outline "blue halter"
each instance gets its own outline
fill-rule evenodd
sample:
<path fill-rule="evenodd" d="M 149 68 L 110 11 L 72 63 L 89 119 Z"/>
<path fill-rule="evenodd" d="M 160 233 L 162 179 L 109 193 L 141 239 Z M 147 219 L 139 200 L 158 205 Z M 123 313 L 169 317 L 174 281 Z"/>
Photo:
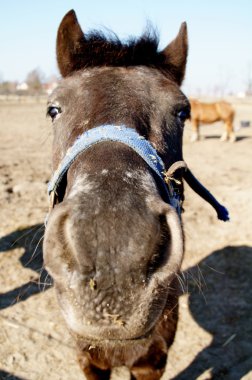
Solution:
<path fill-rule="evenodd" d="M 142 158 L 155 173 L 161 181 L 159 181 L 169 202 L 177 211 L 180 215 L 180 207 L 179 200 L 175 195 L 172 186 L 171 186 L 165 182 L 165 167 L 163 162 L 149 141 L 137 133 L 134 129 L 121 125 L 111 125 L 104 125 L 88 130 L 78 137 L 72 146 L 67 151 L 65 156 L 58 167 L 48 185 L 48 190 L 49 196 L 55 193 L 64 175 L 75 160 L 79 154 L 83 152 L 95 144 L 106 141 L 114 141 L 123 143 L 130 147 L 142 157 Z"/>

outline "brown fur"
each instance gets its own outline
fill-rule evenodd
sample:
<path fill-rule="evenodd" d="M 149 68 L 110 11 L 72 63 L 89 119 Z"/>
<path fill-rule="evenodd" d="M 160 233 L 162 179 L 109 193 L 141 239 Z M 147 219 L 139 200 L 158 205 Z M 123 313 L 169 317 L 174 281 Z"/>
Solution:
<path fill-rule="evenodd" d="M 225 131 L 221 139 L 226 141 L 229 137 L 231 141 L 235 141 L 235 136 L 233 128 L 233 124 L 235 112 L 231 104 L 225 101 L 220 101 L 212 103 L 204 103 L 194 99 L 190 99 L 191 109 L 191 121 L 194 135 L 193 133 L 192 140 L 194 141 L 199 139 L 199 128 L 200 124 L 210 124 L 219 121 L 223 121 L 225 126 Z"/>
<path fill-rule="evenodd" d="M 109 380 L 111 368 L 124 364 L 131 370 L 132 380 L 159 380 L 164 371 L 168 349 L 174 338 L 178 316 L 178 285 L 176 276 L 179 272 L 183 255 L 183 234 L 181 222 L 174 209 L 163 201 L 159 187 L 149 167 L 133 150 L 121 143 L 99 143 L 77 157 L 57 190 L 56 203 L 50 214 L 44 240 L 44 258 L 46 267 L 54 279 L 55 288 L 64 317 L 78 347 L 80 365 L 88 380 Z M 58 30 L 57 43 L 57 58 L 63 80 L 50 97 L 48 103 L 49 107 L 58 107 L 59 113 L 53 122 L 54 139 L 53 146 L 53 171 L 57 168 L 68 149 L 81 133 L 96 126 L 106 124 L 124 124 L 134 129 L 152 143 L 163 160 L 167 169 L 175 162 L 183 160 L 182 141 L 184 119 L 180 118 L 180 111 L 189 109 L 189 102 L 179 88 L 184 76 L 187 56 L 187 39 L 186 24 L 182 24 L 178 36 L 161 52 L 157 52 L 157 40 L 155 36 L 145 35 L 139 39 L 123 44 L 116 38 L 107 40 L 101 33 L 83 34 L 74 12 L 70 11 L 63 19 Z M 179 184 L 177 189 L 183 201 L 183 185 Z M 176 173 L 177 179 L 183 179 L 181 170 Z"/>

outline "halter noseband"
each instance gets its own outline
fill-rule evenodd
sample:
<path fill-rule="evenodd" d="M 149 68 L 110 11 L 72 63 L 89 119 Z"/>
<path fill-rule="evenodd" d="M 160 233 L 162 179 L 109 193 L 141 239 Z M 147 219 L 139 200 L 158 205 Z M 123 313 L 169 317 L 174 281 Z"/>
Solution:
<path fill-rule="evenodd" d="M 54 173 L 48 185 L 48 191 L 50 198 L 50 209 L 53 207 L 55 194 L 60 183 L 71 165 L 80 154 L 95 144 L 106 141 L 113 141 L 123 143 L 132 148 L 145 161 L 155 174 L 161 184 L 165 200 L 175 208 L 180 216 L 180 198 L 176 195 L 170 182 L 172 175 L 172 167 L 174 166 L 174 170 L 186 166 L 183 160 L 175 163 L 166 173 L 164 163 L 150 142 L 134 130 L 123 125 L 103 125 L 89 130 L 85 132 L 76 139 L 74 143 L 67 151 L 65 156 Z"/>

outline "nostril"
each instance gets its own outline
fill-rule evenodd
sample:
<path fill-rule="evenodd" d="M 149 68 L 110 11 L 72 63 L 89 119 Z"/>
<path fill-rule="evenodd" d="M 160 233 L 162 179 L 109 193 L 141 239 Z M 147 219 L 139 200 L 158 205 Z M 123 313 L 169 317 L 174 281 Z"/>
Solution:
<path fill-rule="evenodd" d="M 66 242 L 66 249 L 69 255 L 76 264 L 79 272 L 86 276 L 92 277 L 95 273 L 95 247 L 93 247 L 93 241 L 95 241 L 93 237 L 93 231 L 89 231 L 86 223 L 82 220 L 78 220 L 74 214 L 74 216 L 70 215 L 65 224 L 64 231 Z"/>
<path fill-rule="evenodd" d="M 153 254 L 148 264 L 147 277 L 147 279 L 150 279 L 153 273 L 154 273 L 168 261 L 169 257 L 170 234 L 170 232 L 169 228 L 167 224 L 166 216 L 161 214 L 162 215 L 159 215 L 160 228 L 160 232 L 159 237 L 154 248 Z"/>

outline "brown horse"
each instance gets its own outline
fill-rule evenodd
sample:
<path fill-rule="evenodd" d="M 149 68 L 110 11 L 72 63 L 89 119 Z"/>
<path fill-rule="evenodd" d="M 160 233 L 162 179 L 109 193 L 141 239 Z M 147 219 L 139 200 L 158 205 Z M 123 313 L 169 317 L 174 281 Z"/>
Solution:
<path fill-rule="evenodd" d="M 236 139 L 234 132 L 233 124 L 235 112 L 231 104 L 225 101 L 220 101 L 212 103 L 205 103 L 194 99 L 190 99 L 191 109 L 191 121 L 193 130 L 193 134 L 191 140 L 196 141 L 200 139 L 199 128 L 200 124 L 210 124 L 219 121 L 223 121 L 225 126 L 225 131 L 221 137 L 221 141 L 225 141 L 229 139 L 233 143 Z"/>
<path fill-rule="evenodd" d="M 44 241 L 44 258 L 46 267 L 53 278 L 59 302 L 68 326 L 77 344 L 80 364 L 88 380 L 109 379 L 111 368 L 125 364 L 130 369 L 133 380 L 159 380 L 165 367 L 168 348 L 174 339 L 178 315 L 178 288 L 177 277 L 183 256 L 183 234 L 180 214 L 183 197 L 182 177 L 215 208 L 220 219 L 227 220 L 227 212 L 194 177 L 183 161 L 182 140 L 184 121 L 189 117 L 190 109 L 189 101 L 179 88 L 184 76 L 187 56 L 187 39 L 186 24 L 182 24 L 178 35 L 162 52 L 157 50 L 158 42 L 156 36 L 149 32 L 137 40 L 133 39 L 123 45 L 116 37 L 108 38 L 98 32 L 83 35 L 73 10 L 62 19 L 57 38 L 57 56 L 59 68 L 63 78 L 57 89 L 50 95 L 47 113 L 51 117 L 54 135 L 53 150 L 53 166 L 54 174 L 49 186 L 51 205 Z"/>

